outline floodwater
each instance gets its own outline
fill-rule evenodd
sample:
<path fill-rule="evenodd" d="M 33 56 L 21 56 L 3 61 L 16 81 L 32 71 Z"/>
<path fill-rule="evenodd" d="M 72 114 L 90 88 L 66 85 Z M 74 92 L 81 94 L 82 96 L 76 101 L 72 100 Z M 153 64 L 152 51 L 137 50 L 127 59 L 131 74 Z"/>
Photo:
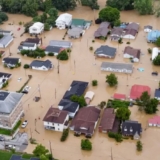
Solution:
<path fill-rule="evenodd" d="M 11 45 L 6 49 L 6 57 L 9 56 L 9 47 L 13 57 L 20 57 L 22 61 L 22 67 L 11 70 L 3 67 L 2 61 L 0 67 L 1 71 L 12 73 L 13 75 L 6 90 L 15 91 L 20 89 L 27 79 L 27 75 L 32 75 L 33 77 L 27 86 L 31 87 L 29 94 L 23 96 L 23 105 L 25 113 L 25 117 L 29 122 L 27 127 L 25 130 L 29 135 L 36 139 L 38 143 L 41 143 L 49 149 L 49 141 L 51 141 L 53 156 L 61 160 L 95 160 L 99 159 L 104 160 L 111 160 L 111 147 L 113 154 L 113 160 L 151 160 L 154 154 L 154 160 L 159 160 L 159 151 L 160 145 L 158 140 L 160 139 L 160 130 L 157 128 L 147 128 L 147 120 L 151 117 L 143 113 L 139 112 L 136 106 L 131 108 L 132 113 L 131 118 L 133 120 L 137 120 L 142 123 L 143 131 L 141 140 L 143 144 L 143 153 L 136 153 L 136 141 L 132 140 L 125 140 L 121 143 L 117 143 L 111 139 L 108 138 L 106 134 L 96 132 L 92 139 L 93 149 L 91 152 L 82 151 L 80 148 L 80 140 L 85 137 L 74 137 L 72 131 L 65 143 L 60 142 L 61 133 L 44 130 L 42 120 L 48 109 L 52 104 L 55 108 L 65 92 L 73 80 L 79 80 L 91 82 L 94 79 L 98 80 L 98 87 L 92 87 L 90 83 L 88 90 L 91 90 L 95 92 L 95 96 L 91 104 L 96 105 L 103 101 L 105 101 L 112 96 L 114 92 L 123 93 L 128 96 L 132 85 L 135 84 L 140 84 L 149 85 L 152 91 L 150 95 L 154 96 L 154 91 L 158 86 L 159 76 L 155 77 L 151 76 L 151 71 L 156 71 L 160 72 L 160 68 L 152 65 L 150 59 L 151 55 L 147 53 L 147 48 L 151 48 L 155 45 L 146 43 L 146 35 L 143 31 L 143 25 L 153 24 L 154 29 L 159 29 L 160 21 L 154 16 L 140 16 L 134 11 L 130 11 L 126 12 L 121 12 L 121 21 L 129 22 L 131 21 L 140 23 L 140 30 L 136 39 L 137 40 L 130 40 L 130 46 L 141 49 L 143 54 L 141 57 L 140 62 L 134 65 L 134 71 L 132 75 L 121 74 L 117 74 L 119 84 L 117 88 L 109 88 L 105 82 L 105 76 L 110 73 L 100 71 L 100 66 L 102 61 L 129 62 L 129 60 L 123 60 L 123 51 L 128 40 L 123 40 L 123 44 L 119 45 L 115 42 L 111 42 L 109 39 L 105 42 L 98 40 L 92 43 L 94 31 L 98 28 L 98 25 L 93 24 L 81 39 L 75 40 L 71 40 L 73 43 L 73 47 L 70 58 L 67 62 L 60 62 L 60 74 L 57 73 L 57 66 L 58 62 L 55 57 L 46 57 L 42 60 L 49 59 L 54 63 L 54 70 L 46 72 L 31 70 L 24 70 L 23 67 L 24 64 L 28 64 L 34 59 L 23 57 L 17 53 L 17 48 L 20 42 L 26 39 L 30 35 L 26 34 L 21 37 L 20 36 L 23 31 L 23 26 L 19 26 L 19 22 L 27 22 L 31 20 L 31 18 L 21 15 L 9 15 L 9 21 L 2 25 L 1 28 L 8 30 L 13 30 L 15 38 Z M 116 47 L 118 51 L 116 58 L 113 60 L 99 58 L 95 59 L 93 55 L 93 51 L 88 50 L 90 46 L 93 46 L 94 50 L 102 44 Z M 98 17 L 98 11 L 94 12 L 87 7 L 78 6 L 76 10 L 70 12 L 74 18 L 84 18 L 87 20 L 93 20 Z M 52 31 L 46 32 L 42 34 L 43 42 L 43 46 L 47 46 L 50 40 L 62 40 L 66 30 L 53 29 Z M 30 144 L 25 151 L 31 153 L 35 146 Z M 35 96 L 41 96 L 41 99 L 38 103 L 33 100 Z M 142 67 L 146 70 L 143 72 L 139 72 L 136 68 Z M 105 4 L 105 0 L 100 0 L 101 9 Z M 19 82 L 16 80 L 21 77 L 23 79 Z M 38 120 L 35 126 L 35 119 L 39 119 Z M 8 23 L 14 23 L 14 25 L 8 25 Z M 40 91 L 38 91 L 38 85 L 40 85 Z M 19 27 L 22 29 L 17 31 Z M 156 114 L 160 114 L 159 110 Z M 67 35 L 65 40 L 68 40 Z"/>

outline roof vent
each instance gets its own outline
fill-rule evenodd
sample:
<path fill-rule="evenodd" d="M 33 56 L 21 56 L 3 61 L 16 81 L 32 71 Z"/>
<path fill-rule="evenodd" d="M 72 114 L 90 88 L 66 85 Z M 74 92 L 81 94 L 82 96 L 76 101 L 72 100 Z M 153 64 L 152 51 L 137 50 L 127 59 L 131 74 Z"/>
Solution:
<path fill-rule="evenodd" d="M 127 131 L 127 128 L 125 126 L 124 131 Z"/>

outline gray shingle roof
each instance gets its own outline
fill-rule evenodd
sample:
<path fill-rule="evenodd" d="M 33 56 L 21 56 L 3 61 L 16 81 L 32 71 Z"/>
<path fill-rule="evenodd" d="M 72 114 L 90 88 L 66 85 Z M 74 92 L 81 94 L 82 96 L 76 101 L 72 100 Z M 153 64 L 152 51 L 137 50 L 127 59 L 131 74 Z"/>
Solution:
<path fill-rule="evenodd" d="M 3 59 L 4 63 L 6 64 L 10 64 L 15 65 L 19 62 L 19 58 L 17 58 L 7 57 Z"/>
<path fill-rule="evenodd" d="M 45 50 L 45 51 L 55 53 L 59 53 L 61 51 L 62 47 L 52 46 L 51 47 L 50 45 L 46 47 Z"/>
<path fill-rule="evenodd" d="M 0 91 L 0 113 L 10 114 L 12 111 L 14 109 L 21 99 L 23 95 L 22 93 L 10 92 L 4 91 Z"/>
<path fill-rule="evenodd" d="M 60 47 L 64 48 L 62 47 L 66 48 L 70 48 L 72 45 L 72 43 L 68 41 L 63 41 L 51 40 L 49 43 L 50 46 L 55 46 Z"/>
<path fill-rule="evenodd" d="M 70 36 L 74 36 L 72 37 L 76 36 L 80 36 L 81 32 L 82 34 L 83 29 L 81 28 L 75 27 L 77 28 L 73 28 L 68 30 L 68 35 Z"/>
<path fill-rule="evenodd" d="M 98 55 L 102 54 L 107 55 L 113 57 L 115 56 L 116 52 L 116 48 L 110 47 L 106 45 L 104 46 L 102 46 L 96 49 L 95 54 Z"/>
<path fill-rule="evenodd" d="M 3 38 L 0 39 L 0 44 L 4 45 L 4 46 L 10 42 L 12 38 L 13 39 L 14 38 L 10 35 L 4 35 Z"/>
<path fill-rule="evenodd" d="M 155 89 L 155 92 L 154 97 L 156 97 L 160 98 L 160 89 Z"/>
<path fill-rule="evenodd" d="M 32 63 L 30 65 L 30 67 L 40 67 L 45 66 L 47 68 L 51 68 L 52 66 L 52 62 L 49 60 L 43 61 L 37 60 L 36 60 L 32 61 Z"/>

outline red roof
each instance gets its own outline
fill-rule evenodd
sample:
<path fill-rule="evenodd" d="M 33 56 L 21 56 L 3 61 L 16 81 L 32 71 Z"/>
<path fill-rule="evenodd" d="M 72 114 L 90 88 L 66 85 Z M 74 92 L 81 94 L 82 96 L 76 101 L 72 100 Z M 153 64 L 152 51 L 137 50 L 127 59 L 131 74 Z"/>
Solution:
<path fill-rule="evenodd" d="M 114 99 L 120 99 L 118 100 L 126 99 L 126 95 L 124 94 L 115 93 L 113 96 Z"/>
<path fill-rule="evenodd" d="M 150 87 L 143 85 L 133 85 L 130 92 L 130 99 L 134 99 L 134 100 L 138 98 L 141 98 L 139 97 L 143 94 L 142 93 L 147 91 L 150 96 L 151 89 L 150 88 Z"/>
<path fill-rule="evenodd" d="M 149 120 L 148 122 L 152 124 L 156 124 L 160 125 L 160 116 L 156 116 L 150 119 Z"/>

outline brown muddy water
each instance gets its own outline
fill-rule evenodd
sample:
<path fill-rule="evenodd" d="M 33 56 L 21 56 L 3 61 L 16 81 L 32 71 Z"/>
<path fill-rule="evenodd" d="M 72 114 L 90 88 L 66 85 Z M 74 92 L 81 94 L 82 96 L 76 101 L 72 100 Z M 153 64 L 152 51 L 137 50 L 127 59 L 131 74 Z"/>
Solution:
<path fill-rule="evenodd" d="M 130 40 L 132 48 L 133 47 L 141 49 L 143 54 L 141 57 L 140 62 L 134 65 L 134 71 L 132 75 L 128 76 L 124 74 L 117 74 L 119 83 L 117 88 L 111 88 L 106 85 L 105 80 L 106 75 L 110 73 L 100 71 L 100 66 L 102 61 L 129 62 L 129 60 L 123 60 L 123 51 L 126 44 L 127 40 L 123 40 L 123 44 L 119 45 L 115 42 L 108 40 L 105 42 L 96 40 L 96 42 L 92 43 L 94 31 L 98 28 L 98 25 L 93 24 L 81 39 L 75 40 L 71 40 L 73 43 L 73 47 L 70 58 L 67 62 L 60 62 L 60 74 L 57 73 L 57 61 L 55 57 L 46 57 L 43 59 L 50 59 L 55 66 L 53 70 L 48 72 L 29 70 L 24 71 L 23 65 L 30 63 L 33 59 L 21 56 L 17 54 L 17 48 L 20 42 L 26 39 L 30 35 L 26 34 L 21 37 L 19 35 L 23 32 L 23 28 L 17 24 L 21 21 L 26 23 L 32 19 L 21 15 L 9 15 L 9 21 L 2 25 L 1 28 L 14 31 L 15 41 L 9 46 L 13 57 L 20 57 L 22 61 L 22 66 L 21 68 L 11 70 L 3 67 L 1 61 L 0 70 L 4 72 L 8 72 L 13 74 L 8 87 L 5 89 L 12 91 L 18 91 L 27 79 L 27 75 L 31 74 L 33 77 L 27 86 L 31 87 L 29 94 L 23 96 L 23 106 L 26 114 L 25 118 L 30 122 L 25 130 L 31 136 L 37 140 L 37 142 L 42 144 L 49 148 L 49 141 L 51 141 L 53 155 L 61 160 L 111 160 L 111 147 L 113 154 L 113 160 L 159 160 L 159 151 L 160 145 L 159 141 L 160 137 L 160 129 L 154 128 L 147 128 L 147 120 L 152 117 L 139 112 L 136 106 L 131 108 L 132 113 L 131 118 L 133 120 L 137 120 L 142 123 L 143 129 L 145 129 L 142 134 L 143 152 L 138 154 L 136 151 L 136 141 L 132 140 L 125 140 L 120 144 L 108 138 L 106 134 L 99 133 L 97 131 L 91 140 L 93 145 L 93 149 L 91 152 L 81 151 L 80 146 L 80 140 L 85 137 L 74 137 L 72 131 L 65 143 L 60 142 L 61 133 L 44 130 L 42 120 L 48 109 L 51 105 L 56 107 L 65 92 L 73 80 L 79 80 L 91 82 L 91 80 L 96 79 L 98 80 L 98 87 L 92 87 L 90 83 L 88 90 L 91 90 L 95 92 L 95 96 L 91 104 L 96 105 L 100 102 L 106 100 L 112 96 L 114 92 L 125 93 L 128 97 L 132 84 L 140 84 L 149 85 L 152 90 L 151 94 L 154 95 L 154 89 L 158 87 L 159 76 L 155 77 L 150 76 L 152 71 L 156 71 L 160 72 L 160 68 L 152 65 L 150 61 L 151 54 L 150 56 L 147 52 L 147 48 L 152 48 L 155 45 L 146 43 L 146 35 L 143 31 L 143 26 L 150 24 L 156 29 L 159 29 L 160 23 L 159 19 L 153 16 L 139 16 L 135 11 L 130 11 L 128 12 L 121 12 L 121 21 L 130 22 L 136 22 L 140 23 L 140 30 L 136 39 L 137 40 Z M 93 51 L 89 51 L 89 47 L 91 46 L 95 49 L 103 44 L 106 44 L 117 48 L 118 52 L 116 58 L 113 60 L 99 58 L 95 59 L 93 55 Z M 83 18 L 87 20 L 93 20 L 98 17 L 98 11 L 95 11 L 95 17 L 93 11 L 86 7 L 79 6 L 75 11 L 70 12 L 74 18 Z M 47 46 L 50 40 L 62 40 L 66 30 L 53 29 L 52 31 L 46 32 L 42 34 L 43 42 L 43 46 Z M 25 151 L 31 153 L 35 146 L 30 144 Z M 34 102 L 33 97 L 41 95 L 42 98 L 40 102 Z M 137 67 L 142 67 L 146 70 L 142 72 L 137 71 Z M 104 6 L 105 2 L 102 0 L 100 2 L 101 8 Z M 6 48 L 6 58 L 9 54 L 9 48 Z M 35 118 L 40 118 L 35 127 Z M 23 79 L 19 82 L 16 80 L 21 77 Z M 40 94 L 38 91 L 38 85 L 40 85 Z M 8 25 L 8 23 L 14 23 L 14 25 Z M 16 30 L 21 27 L 20 31 Z M 35 132 L 36 128 L 39 133 Z M 65 40 L 68 40 L 67 36 Z M 75 62 L 75 68 L 74 65 L 74 60 Z"/>

